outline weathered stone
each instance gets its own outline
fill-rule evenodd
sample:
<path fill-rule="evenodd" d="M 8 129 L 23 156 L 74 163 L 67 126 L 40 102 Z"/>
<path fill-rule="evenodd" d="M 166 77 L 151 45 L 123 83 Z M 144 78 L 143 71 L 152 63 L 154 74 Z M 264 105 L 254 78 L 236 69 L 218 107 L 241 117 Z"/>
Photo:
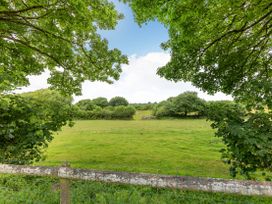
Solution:
<path fill-rule="evenodd" d="M 261 195 L 272 196 L 272 182 L 241 181 L 235 180 L 230 180 L 211 178 L 186 177 L 180 176 L 171 176 L 151 174 L 121 172 L 101 171 L 82 169 L 75 169 L 67 167 L 48 167 L 28 166 L 6 165 L 0 165 L 0 173 L 15 174 L 33 175 L 46 176 L 55 176 L 61 178 L 74 179 L 109 182 L 129 184 L 138 185 L 149 185 L 155 187 L 173 188 L 180 189 L 198 190 L 205 191 L 216 192 L 235 193 L 247 195 Z"/>

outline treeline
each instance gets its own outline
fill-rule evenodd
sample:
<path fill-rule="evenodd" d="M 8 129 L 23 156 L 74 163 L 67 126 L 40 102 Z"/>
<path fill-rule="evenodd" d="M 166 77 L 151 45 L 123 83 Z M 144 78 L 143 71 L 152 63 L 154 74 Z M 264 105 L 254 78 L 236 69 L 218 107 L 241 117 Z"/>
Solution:
<path fill-rule="evenodd" d="M 150 116 L 144 116 L 143 120 L 144 119 L 148 119 L 175 118 L 197 118 L 206 117 L 214 113 L 211 113 L 216 111 L 214 110 L 220 108 L 232 107 L 235 103 L 231 101 L 206 101 L 203 99 L 199 98 L 196 92 L 185 92 L 177 96 L 168 98 L 168 99 L 159 103 L 135 103 L 129 104 L 127 100 L 123 97 L 117 96 L 113 98 L 108 101 L 107 98 L 101 97 L 94 99 L 86 99 L 80 101 L 74 105 L 74 118 L 77 119 L 93 120 L 94 119 L 132 119 L 136 111 L 141 111 L 150 110 Z"/>
<path fill-rule="evenodd" d="M 132 119 L 136 111 L 134 107 L 129 105 L 128 101 L 124 98 L 119 96 L 115 96 L 117 97 L 114 97 L 108 101 L 107 98 L 101 97 L 94 99 L 93 100 L 89 99 L 82 100 L 75 104 L 74 107 L 74 118 L 77 119 L 91 120 L 100 119 L 108 119 L 106 120 L 115 119 Z"/>
<path fill-rule="evenodd" d="M 135 103 L 129 104 L 132 106 L 137 110 L 141 111 L 148 110 L 153 110 L 154 106 L 158 103 L 154 102 L 156 103 L 147 102 L 149 103 Z"/>
<path fill-rule="evenodd" d="M 198 97 L 196 92 L 185 92 L 175 97 L 171 97 L 166 100 L 161 102 L 155 106 L 154 105 L 153 111 L 153 115 L 157 117 L 157 118 L 168 117 L 180 118 L 189 117 L 201 117 L 205 115 L 206 104 L 207 105 L 206 101 Z"/>
<path fill-rule="evenodd" d="M 235 103 L 231 101 L 206 101 L 203 99 L 199 98 L 196 92 L 185 92 L 175 97 L 171 97 L 166 100 L 161 102 L 157 104 L 154 104 L 152 110 L 152 114 L 157 118 L 195 118 L 206 117 L 209 115 L 213 114 L 217 108 L 218 109 L 227 107 L 231 107 L 236 104 Z"/>

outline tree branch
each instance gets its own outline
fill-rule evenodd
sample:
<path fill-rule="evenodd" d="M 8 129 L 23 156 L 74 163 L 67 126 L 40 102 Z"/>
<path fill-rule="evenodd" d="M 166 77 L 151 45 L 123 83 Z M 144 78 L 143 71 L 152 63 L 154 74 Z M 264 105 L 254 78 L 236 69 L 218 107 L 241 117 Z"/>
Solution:
<path fill-rule="evenodd" d="M 14 14 L 26 12 L 32 10 L 38 9 L 45 8 L 45 5 L 34 5 L 36 6 L 32 6 L 24 9 L 18 10 L 1 11 L 0 10 L 0 14 L 4 14 L 11 15 L 9 14 L 13 15 Z"/>
<path fill-rule="evenodd" d="M 25 19 L 22 19 L 26 22 L 23 22 L 19 19 L 15 20 L 11 19 L 2 19 L 3 20 L 13 23 L 20 25 L 21 25 L 32 28 L 36 30 L 41 32 L 42 33 L 53 36 L 54 37 L 60 39 L 69 43 L 73 43 L 71 41 L 60 36 L 50 32 L 46 30 L 44 30 L 44 29 L 34 25 Z M 1 17 L 0 19 L 1 20 Z"/>
<path fill-rule="evenodd" d="M 271 10 L 268 12 L 256 21 L 253 23 L 247 26 L 246 27 L 246 23 L 245 22 L 244 26 L 239 29 L 234 29 L 229 31 L 225 33 L 221 36 L 213 41 L 205 48 L 204 49 L 202 53 L 205 53 L 206 51 L 207 50 L 216 43 L 220 41 L 227 36 L 231 34 L 236 33 L 243 32 L 253 27 L 262 21 L 266 18 L 271 14 L 272 14 L 272 10 Z"/>
<path fill-rule="evenodd" d="M 9 11 L 4 10 L 0 11 L 0 16 L 1 14 L 8 15 L 14 15 L 27 12 L 30 11 L 38 9 L 42 9 L 49 10 L 47 9 L 58 4 L 59 2 L 59 0 L 57 0 L 57 1 L 51 4 L 37 5 L 32 6 L 28 7 L 26 3 L 24 1 L 20 1 L 27 7 L 25 9 L 15 10 L 7 10 Z"/>
<path fill-rule="evenodd" d="M 11 36 L 6 36 L 4 37 L 14 42 L 20 43 L 20 44 L 25 46 L 26 47 L 31 49 L 39 53 L 40 54 L 49 58 L 55 62 L 60 66 L 65 67 L 58 59 L 51 55 L 43 51 L 36 47 L 32 46 L 28 43 L 19 39 L 17 39 Z"/>

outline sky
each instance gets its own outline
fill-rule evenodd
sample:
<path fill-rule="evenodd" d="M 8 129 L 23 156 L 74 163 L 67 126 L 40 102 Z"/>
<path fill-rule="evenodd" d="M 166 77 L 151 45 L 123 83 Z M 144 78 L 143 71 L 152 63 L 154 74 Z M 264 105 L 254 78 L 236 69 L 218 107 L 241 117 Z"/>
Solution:
<path fill-rule="evenodd" d="M 172 96 L 175 96 L 186 91 L 196 91 L 200 97 L 206 100 L 231 100 L 231 97 L 220 93 L 211 96 L 201 91 L 189 83 L 180 82 L 176 83 L 167 80 L 156 75 L 157 68 L 166 64 L 170 59 L 170 54 L 162 50 L 160 46 L 161 43 L 167 41 L 168 37 L 167 29 L 164 26 L 157 22 L 150 22 L 140 27 L 135 21 L 131 10 L 128 6 L 115 0 L 112 2 L 114 2 L 118 11 L 124 14 L 125 18 L 119 22 L 115 30 L 109 31 L 100 31 L 100 34 L 108 40 L 110 48 L 118 48 L 121 52 L 129 57 L 129 65 L 122 65 L 123 72 L 121 74 L 120 79 L 112 84 L 108 84 L 103 82 L 89 82 L 87 81 L 82 84 L 82 95 L 74 97 L 74 101 L 76 102 L 82 99 L 91 99 L 99 97 L 105 97 L 109 99 L 115 96 L 121 96 L 126 98 L 129 102 L 134 103 L 157 102 L 164 100 Z M 32 91 L 48 87 L 47 80 L 50 73 L 46 72 L 39 76 L 29 76 L 30 86 L 22 88 L 16 92 L 23 92 Z"/>

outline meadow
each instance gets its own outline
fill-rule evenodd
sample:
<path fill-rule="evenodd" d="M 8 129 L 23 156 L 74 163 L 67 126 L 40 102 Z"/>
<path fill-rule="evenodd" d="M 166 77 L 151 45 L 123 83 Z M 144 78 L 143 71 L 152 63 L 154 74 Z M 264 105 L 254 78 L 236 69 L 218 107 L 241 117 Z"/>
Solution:
<path fill-rule="evenodd" d="M 223 146 L 219 138 L 214 137 L 214 131 L 210 128 L 210 124 L 204 119 L 186 119 L 182 120 L 130 120 L 126 121 L 116 120 L 110 120 L 76 121 L 74 128 L 65 127 L 62 132 L 56 135 L 46 152 L 47 157 L 45 161 L 38 165 L 43 165 L 56 166 L 61 165 L 63 161 L 69 161 L 72 167 L 119 171 L 153 173 L 192 176 L 229 178 L 228 168 L 220 159 L 220 155 L 219 151 Z"/>
<path fill-rule="evenodd" d="M 154 173 L 176 175 L 230 178 L 227 167 L 220 159 L 219 151 L 223 146 L 219 138 L 214 137 L 214 131 L 210 127 L 210 123 L 203 119 L 163 120 L 139 120 L 142 116 L 148 114 L 147 110 L 137 113 L 134 120 L 94 120 L 76 121 L 74 127 L 66 127 L 56 135 L 46 152 L 46 160 L 35 164 L 40 165 L 59 166 L 65 161 L 69 161 L 72 167 L 119 171 Z M 139 186 L 102 183 L 98 182 L 72 181 L 71 189 L 72 203 L 108 203 L 112 204 L 139 203 L 147 204 L 170 203 L 247 203 L 272 203 L 272 199 L 268 197 L 254 196 L 244 196 L 231 194 L 176 190 L 172 189 L 161 189 Z M 0 204 L 35 203 L 44 203 L 48 204 L 59 203 L 59 192 L 51 189 L 59 181 L 53 178 L 0 175 Z"/>

